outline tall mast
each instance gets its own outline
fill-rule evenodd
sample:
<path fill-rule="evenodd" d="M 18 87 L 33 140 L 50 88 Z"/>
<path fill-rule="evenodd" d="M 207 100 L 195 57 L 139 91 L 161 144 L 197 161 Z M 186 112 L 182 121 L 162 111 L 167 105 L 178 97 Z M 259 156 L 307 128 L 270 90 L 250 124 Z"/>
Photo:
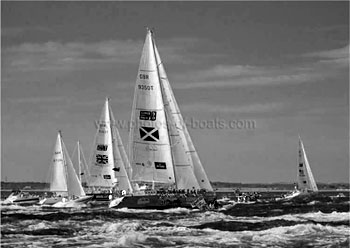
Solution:
<path fill-rule="evenodd" d="M 78 139 L 77 144 L 78 160 L 78 175 L 80 182 L 82 182 L 81 179 L 81 166 L 80 151 L 80 142 Z"/>
<path fill-rule="evenodd" d="M 59 132 L 60 140 L 62 151 L 63 162 L 65 174 L 65 178 L 67 183 L 67 194 L 69 190 L 68 188 L 69 186 L 68 177 L 68 170 L 67 165 L 66 156 L 64 152 L 63 145 L 63 139 L 61 130 L 57 131 Z"/>

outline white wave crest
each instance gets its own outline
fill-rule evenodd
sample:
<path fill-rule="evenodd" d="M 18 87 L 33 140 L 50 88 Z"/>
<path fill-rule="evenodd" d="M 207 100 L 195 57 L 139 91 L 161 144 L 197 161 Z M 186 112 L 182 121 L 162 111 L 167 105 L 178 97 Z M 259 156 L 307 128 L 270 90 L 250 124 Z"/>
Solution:
<path fill-rule="evenodd" d="M 337 212 L 335 211 L 331 213 L 325 213 L 318 211 L 320 212 L 308 213 L 297 216 L 301 219 L 304 219 L 322 222 L 329 222 L 350 221 L 350 213 L 348 212 Z"/>
<path fill-rule="evenodd" d="M 122 236 L 119 238 L 117 243 L 116 246 L 127 247 L 134 247 L 135 245 L 136 244 L 145 242 L 145 241 L 147 238 L 147 236 L 141 233 L 136 232 L 133 232 L 126 234 Z"/>
<path fill-rule="evenodd" d="M 80 209 L 86 207 L 87 205 L 83 203 L 75 202 L 67 201 L 69 202 L 58 202 L 51 206 L 54 208 L 69 208 Z"/>
<path fill-rule="evenodd" d="M 142 226 L 142 223 L 140 222 L 131 222 L 129 219 L 128 221 L 124 221 L 116 223 L 107 223 L 100 227 L 100 233 L 124 233 L 137 230 Z"/>
<path fill-rule="evenodd" d="M 331 213 L 324 213 L 319 211 L 317 212 L 306 213 L 300 214 L 289 214 L 277 216 L 269 217 L 261 217 L 257 216 L 245 217 L 235 217 L 224 215 L 217 215 L 215 214 L 206 220 L 211 220 L 212 218 L 216 218 L 216 220 L 235 221 L 240 221 L 244 222 L 253 223 L 268 221 L 281 220 L 301 222 L 311 221 L 322 222 L 333 222 L 346 221 L 350 221 L 350 212 L 337 212 L 335 211 Z"/>
<path fill-rule="evenodd" d="M 162 210 L 148 209 L 133 209 L 125 208 L 122 208 L 118 209 L 113 209 L 113 211 L 131 213 L 171 213 L 177 213 L 181 214 L 182 213 L 186 214 L 188 213 L 198 211 L 195 209 L 191 210 L 193 209 L 181 208 L 174 208 Z"/>
<path fill-rule="evenodd" d="M 33 224 L 29 225 L 26 229 L 31 231 L 41 229 L 46 229 L 51 227 L 50 223 L 46 221 L 41 222 L 36 224 Z"/>

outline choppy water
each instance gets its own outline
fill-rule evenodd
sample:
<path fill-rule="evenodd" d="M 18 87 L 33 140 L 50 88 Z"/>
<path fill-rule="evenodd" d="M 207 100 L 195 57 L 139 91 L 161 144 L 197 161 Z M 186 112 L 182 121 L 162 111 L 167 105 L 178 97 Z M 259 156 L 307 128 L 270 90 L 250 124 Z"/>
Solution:
<path fill-rule="evenodd" d="M 350 222 L 349 201 L 348 200 L 336 203 L 328 201 L 312 201 L 308 203 L 264 203 L 237 205 L 228 211 L 216 212 L 203 212 L 179 208 L 161 211 L 153 210 L 138 210 L 122 209 L 118 210 L 103 208 L 46 209 L 36 206 L 27 207 L 13 206 L 1 206 L 1 247 L 8 247 L 167 247 L 349 247 Z"/>

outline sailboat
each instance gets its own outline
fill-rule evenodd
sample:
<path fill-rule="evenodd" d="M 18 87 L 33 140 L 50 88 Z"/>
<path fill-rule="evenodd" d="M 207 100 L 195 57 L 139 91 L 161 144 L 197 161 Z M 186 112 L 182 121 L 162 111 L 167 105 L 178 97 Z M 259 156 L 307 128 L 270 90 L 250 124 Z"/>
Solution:
<path fill-rule="evenodd" d="M 290 200 L 297 197 L 309 195 L 318 191 L 318 188 L 311 170 L 311 168 L 307 158 L 303 142 L 299 135 L 298 150 L 298 161 L 297 166 L 298 164 L 297 177 L 297 185 L 292 192 L 289 193 L 280 198 L 276 198 L 276 200 Z"/>
<path fill-rule="evenodd" d="M 31 193 L 24 190 L 13 190 L 9 196 L 1 203 L 4 205 L 13 205 L 11 204 L 20 205 L 33 205 L 39 203 L 40 199 L 39 196 L 32 195 Z"/>
<path fill-rule="evenodd" d="M 89 180 L 87 180 L 87 186 L 89 191 L 87 195 L 93 195 L 92 202 L 97 203 L 107 203 L 111 200 L 113 192 L 127 194 L 134 192 L 129 179 L 131 172 L 131 168 L 118 130 L 116 126 L 114 116 L 109 103 L 109 98 L 106 98 L 99 121 L 97 123 L 97 130 L 94 141 L 90 165 Z"/>
<path fill-rule="evenodd" d="M 77 173 L 78 177 L 83 186 L 84 183 L 85 173 L 88 173 L 88 169 L 87 164 L 83 150 L 79 140 L 78 140 L 76 145 L 73 151 L 72 156 L 72 161 L 74 158 L 76 153 L 77 159 L 77 166 L 78 164 Z"/>
<path fill-rule="evenodd" d="M 162 209 L 176 207 L 190 207 L 192 202 L 197 199 L 197 191 L 208 192 L 206 199 L 209 201 L 215 198 L 212 187 L 200 160 L 184 122 L 170 85 L 154 39 L 154 32 L 148 28 L 144 44 L 137 77 L 132 110 L 131 123 L 132 123 L 129 134 L 129 158 L 132 169 L 132 180 L 134 184 L 143 183 L 152 184 L 152 188 L 144 190 L 135 190 L 134 194 L 115 198 L 109 205 L 113 208 L 141 208 Z M 155 190 L 155 185 L 164 188 L 171 186 L 172 190 Z"/>
<path fill-rule="evenodd" d="M 58 203 L 67 202 L 71 200 L 78 202 L 84 201 L 90 198 L 86 197 L 83 188 L 74 168 L 72 162 L 68 153 L 65 145 L 63 141 L 61 131 L 59 131 L 57 137 L 55 146 L 51 162 L 51 172 L 50 185 L 49 192 L 51 192 L 51 196 L 43 198 L 40 202 L 40 204 L 45 205 L 54 205 Z"/>

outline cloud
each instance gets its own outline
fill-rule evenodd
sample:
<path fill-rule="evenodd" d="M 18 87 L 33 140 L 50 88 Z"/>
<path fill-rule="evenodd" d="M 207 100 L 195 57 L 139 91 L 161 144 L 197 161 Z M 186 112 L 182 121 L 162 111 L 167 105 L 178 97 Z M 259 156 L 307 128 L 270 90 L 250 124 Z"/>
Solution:
<path fill-rule="evenodd" d="M 330 59 L 334 59 L 349 58 L 349 45 L 346 46 L 341 48 L 327 50 L 315 52 L 309 53 L 304 54 L 303 56 L 308 57 L 316 57 Z"/>
<path fill-rule="evenodd" d="M 127 40 L 129 41 L 111 41 L 113 40 L 94 43 L 83 43 L 73 42 L 63 43 L 57 42 L 35 43 L 24 43 L 20 45 L 6 48 L 3 51 L 3 56 L 6 69 L 22 72 L 27 71 L 54 70 L 66 70 L 83 69 L 81 68 L 89 69 L 92 65 L 97 66 L 102 63 L 130 63 L 137 59 L 142 46 L 141 42 Z"/>
<path fill-rule="evenodd" d="M 266 86 L 287 84 L 307 82 L 326 78 L 326 73 L 318 73 L 314 71 L 306 69 L 295 69 L 297 68 L 283 69 L 279 70 L 275 68 L 268 68 L 260 67 L 262 68 L 257 68 L 243 72 L 239 75 L 233 76 L 234 72 L 223 73 L 216 78 L 218 79 L 213 79 L 211 75 L 206 78 L 202 75 L 197 78 L 194 76 L 190 76 L 182 75 L 175 78 L 179 83 L 173 85 L 174 88 L 179 89 L 206 88 L 212 88 L 210 87 L 219 88 L 229 87 L 246 86 Z M 192 80 L 190 82 L 186 82 L 189 78 Z M 207 70 L 211 71 L 212 69 Z"/>
<path fill-rule="evenodd" d="M 49 96 L 51 97 L 44 96 L 41 96 L 37 97 L 28 97 L 16 98 L 12 98 L 8 99 L 11 104 L 50 104 L 60 102 L 65 102 L 68 100 L 63 96 Z"/>
<path fill-rule="evenodd" d="M 275 112 L 284 108 L 286 103 L 278 102 L 270 102 L 268 103 L 258 103 L 242 105 L 239 106 L 235 105 L 227 105 L 215 104 L 205 103 L 183 104 L 181 107 L 182 110 L 188 112 L 197 112 L 226 113 L 245 114 L 249 114 L 266 113 Z"/>
<path fill-rule="evenodd" d="M 27 32 L 41 32 L 48 33 L 52 33 L 54 32 L 50 29 L 45 27 L 38 26 L 34 26 L 32 27 L 2 27 L 1 32 L 1 37 L 6 38 L 11 38 L 23 35 Z"/>
<path fill-rule="evenodd" d="M 7 47 L 3 48 L 2 52 L 3 62 L 3 68 L 5 71 L 26 72 L 30 71 L 59 70 L 90 69 L 94 67 L 104 67 L 109 66 L 114 67 L 118 64 L 137 64 L 140 59 L 143 44 L 143 40 L 108 40 L 93 43 L 73 42 L 64 43 L 56 41 L 51 41 L 43 43 L 23 43 L 19 45 Z M 194 63 L 194 59 L 189 58 L 185 56 L 192 48 L 198 39 L 190 38 L 172 38 L 165 40 L 161 40 L 161 44 L 160 53 L 167 57 L 166 63 Z"/>
<path fill-rule="evenodd" d="M 337 77 L 340 73 L 348 71 L 349 61 L 349 46 L 341 48 L 304 54 L 299 57 L 299 63 L 295 64 L 280 66 L 263 66 L 241 65 L 217 65 L 210 68 L 193 71 L 189 71 L 180 75 L 175 75 L 173 87 L 179 89 L 206 88 L 225 88 L 241 86 L 265 86 L 304 83 L 313 82 Z M 306 58 L 312 58 L 312 61 L 306 60 Z"/>

